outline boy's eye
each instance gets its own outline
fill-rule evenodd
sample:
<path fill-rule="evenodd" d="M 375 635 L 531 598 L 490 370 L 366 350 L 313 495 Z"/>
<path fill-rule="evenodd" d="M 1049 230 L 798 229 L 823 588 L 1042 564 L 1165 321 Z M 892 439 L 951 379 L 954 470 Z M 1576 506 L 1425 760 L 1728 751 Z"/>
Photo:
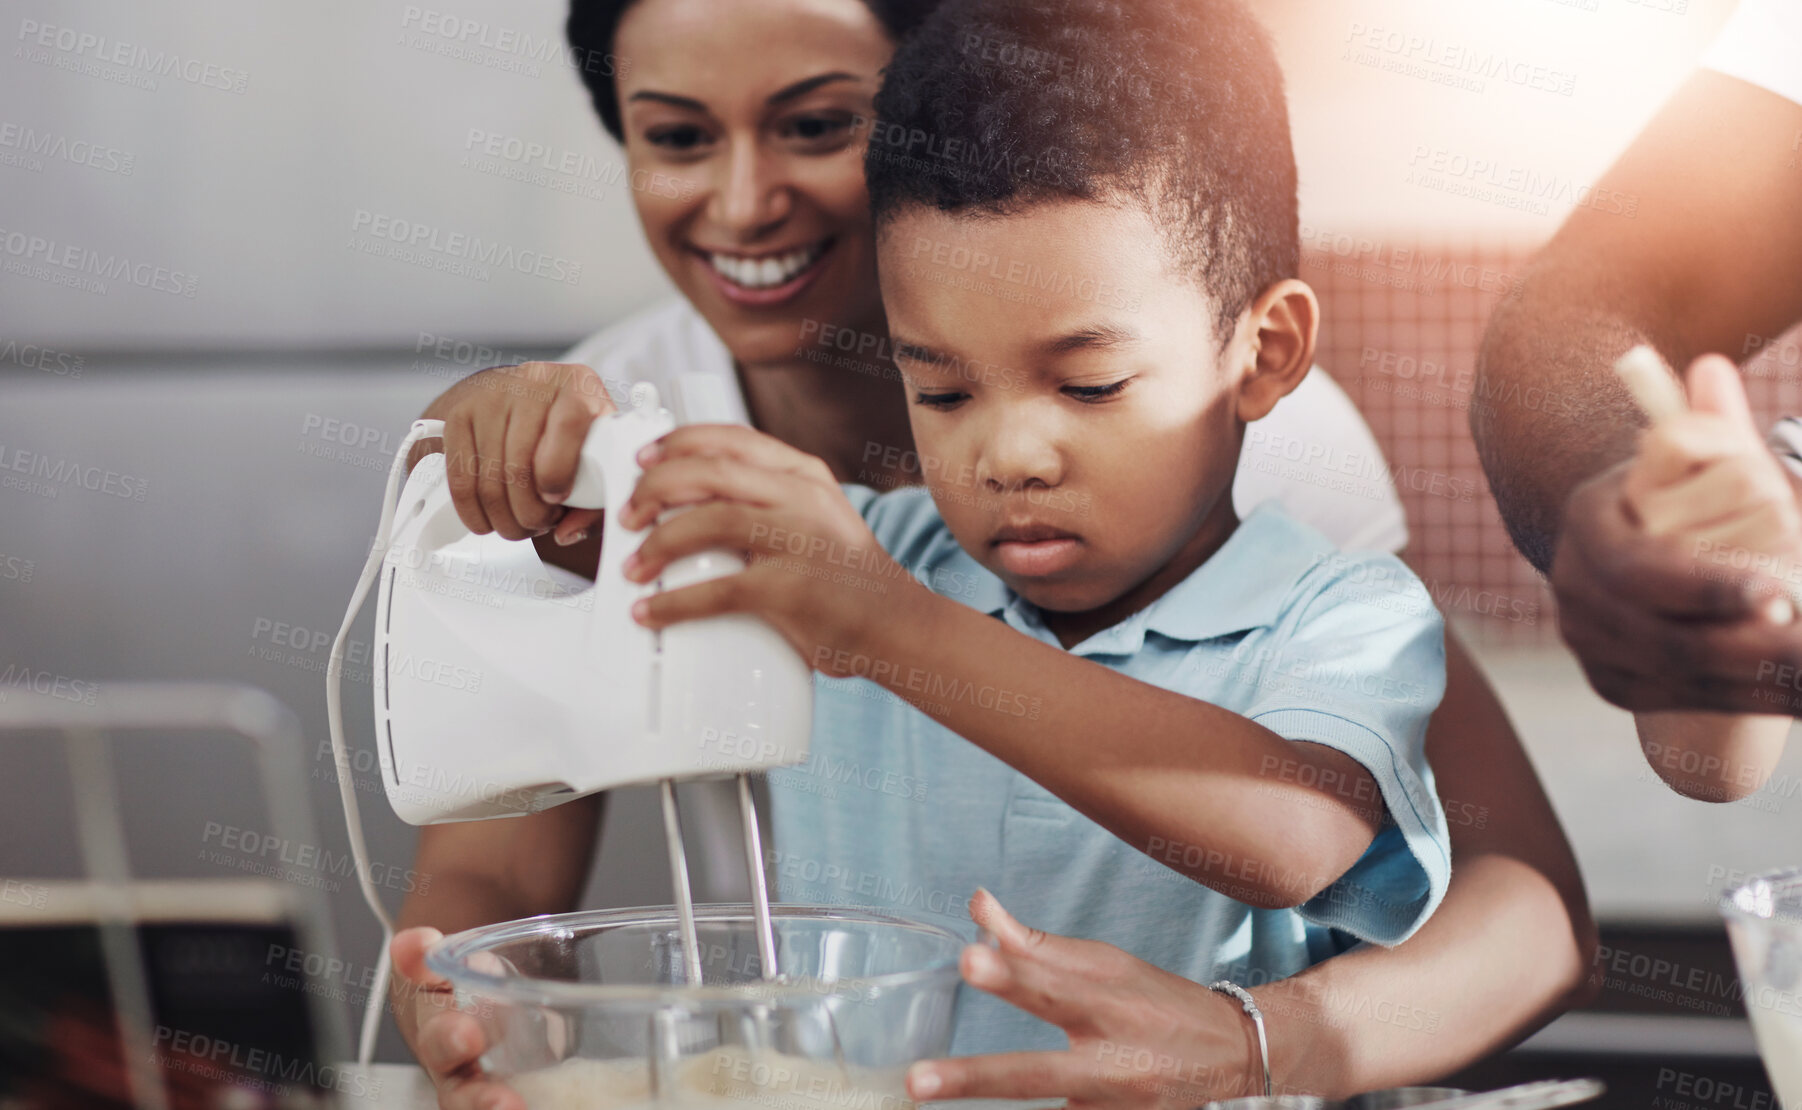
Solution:
<path fill-rule="evenodd" d="M 650 129 L 646 134 L 647 141 L 656 146 L 678 153 L 690 151 L 705 142 L 707 137 L 702 129 L 692 124 L 681 124 Z"/>
<path fill-rule="evenodd" d="M 936 392 L 918 391 L 915 397 L 915 403 L 923 406 L 944 409 L 952 408 L 959 402 L 966 398 L 967 394 L 960 392 Z"/>
<path fill-rule="evenodd" d="M 1132 379 L 1127 378 L 1110 384 L 1099 386 L 1079 386 L 1073 385 L 1064 387 L 1065 393 L 1079 400 L 1092 403 L 1102 401 L 1119 394 Z"/>

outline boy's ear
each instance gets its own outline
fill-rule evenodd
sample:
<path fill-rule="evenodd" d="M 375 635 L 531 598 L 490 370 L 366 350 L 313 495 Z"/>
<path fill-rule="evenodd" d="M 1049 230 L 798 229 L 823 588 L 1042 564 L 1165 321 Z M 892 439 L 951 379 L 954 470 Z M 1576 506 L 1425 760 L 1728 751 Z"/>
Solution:
<path fill-rule="evenodd" d="M 1312 366 L 1319 321 L 1319 303 L 1313 290 L 1304 282 L 1294 278 L 1281 280 L 1268 287 L 1252 302 L 1240 324 L 1240 334 L 1248 343 L 1234 345 L 1243 351 L 1244 364 L 1238 396 L 1238 417 L 1248 423 L 1265 417 L 1281 398 L 1296 388 Z"/>

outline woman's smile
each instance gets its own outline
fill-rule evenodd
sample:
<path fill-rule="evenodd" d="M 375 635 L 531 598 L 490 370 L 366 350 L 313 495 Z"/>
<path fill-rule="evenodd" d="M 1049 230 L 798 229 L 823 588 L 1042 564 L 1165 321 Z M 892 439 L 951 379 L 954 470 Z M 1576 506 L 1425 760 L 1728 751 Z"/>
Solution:
<path fill-rule="evenodd" d="M 769 307 L 784 304 L 798 296 L 811 285 L 828 263 L 836 237 L 829 237 L 815 242 L 781 250 L 756 253 L 716 251 L 697 246 L 690 248 L 699 265 L 723 297 L 736 304 L 749 307 Z"/>

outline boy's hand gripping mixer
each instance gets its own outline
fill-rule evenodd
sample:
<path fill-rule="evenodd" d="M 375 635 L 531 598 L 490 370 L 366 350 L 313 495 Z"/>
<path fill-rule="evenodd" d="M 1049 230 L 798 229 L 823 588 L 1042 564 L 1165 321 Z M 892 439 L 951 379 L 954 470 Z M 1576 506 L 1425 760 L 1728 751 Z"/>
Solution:
<path fill-rule="evenodd" d="M 420 420 L 401 444 L 390 472 L 377 536 L 334 647 L 328 671 L 328 711 L 341 795 L 364 897 L 384 928 L 378 987 L 369 994 L 359 1058 L 368 1060 L 384 995 L 392 924 L 371 878 L 343 731 L 340 680 L 349 631 L 374 579 L 380 579 L 372 666 L 377 746 L 385 791 L 397 814 L 414 824 L 526 815 L 611 787 L 659 782 L 688 978 L 700 982 L 700 958 L 673 781 L 736 774 L 763 974 L 776 975 L 776 956 L 749 773 L 807 759 L 813 689 L 809 667 L 778 633 L 756 618 L 729 616 L 685 622 L 655 633 L 630 618 L 630 606 L 641 596 L 740 571 L 737 556 L 715 550 L 677 561 L 652 585 L 629 582 L 620 567 L 642 538 L 605 514 L 599 567 L 594 585 L 544 567 L 531 542 L 470 534 L 452 507 L 443 454 L 428 455 L 407 475 L 406 458 L 418 440 L 442 436 L 442 421 Z M 640 476 L 636 452 L 676 426 L 651 384 L 638 384 L 629 409 L 597 419 L 588 433 L 568 507 L 601 509 L 624 505 Z"/>

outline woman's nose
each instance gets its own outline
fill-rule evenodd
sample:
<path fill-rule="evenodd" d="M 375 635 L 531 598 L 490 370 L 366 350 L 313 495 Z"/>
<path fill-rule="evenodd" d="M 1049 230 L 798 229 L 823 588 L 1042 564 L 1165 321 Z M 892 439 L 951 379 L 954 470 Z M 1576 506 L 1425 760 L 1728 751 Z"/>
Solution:
<path fill-rule="evenodd" d="M 748 239 L 779 224 L 793 211 L 792 189 L 785 178 L 783 160 L 771 155 L 755 142 L 735 143 L 723 163 L 721 177 L 717 183 L 710 207 L 710 216 L 719 225 Z"/>

